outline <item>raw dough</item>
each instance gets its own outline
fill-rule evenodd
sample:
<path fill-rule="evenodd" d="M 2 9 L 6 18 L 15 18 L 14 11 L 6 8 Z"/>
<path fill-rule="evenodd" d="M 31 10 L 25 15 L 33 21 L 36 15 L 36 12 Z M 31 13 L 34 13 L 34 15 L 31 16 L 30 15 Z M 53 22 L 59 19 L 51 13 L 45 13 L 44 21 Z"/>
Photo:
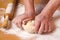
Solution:
<path fill-rule="evenodd" d="M 26 25 L 22 24 L 24 25 L 22 25 L 24 30 L 30 33 L 34 33 L 34 21 L 28 21 Z"/>

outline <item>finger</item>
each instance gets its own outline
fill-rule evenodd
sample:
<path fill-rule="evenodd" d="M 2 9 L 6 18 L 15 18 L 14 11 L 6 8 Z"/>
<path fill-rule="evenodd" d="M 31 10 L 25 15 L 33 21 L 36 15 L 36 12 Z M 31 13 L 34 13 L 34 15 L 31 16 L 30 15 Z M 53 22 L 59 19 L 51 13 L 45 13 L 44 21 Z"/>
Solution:
<path fill-rule="evenodd" d="M 19 29 L 20 27 L 21 29 L 22 23 L 19 22 L 18 25 Z"/>
<path fill-rule="evenodd" d="M 52 31 L 56 28 L 53 26 L 55 26 L 53 21 L 51 21 L 51 25 Z"/>
<path fill-rule="evenodd" d="M 13 22 L 16 26 L 18 23 L 16 19 L 15 17 L 12 21 L 12 24 Z"/>
<path fill-rule="evenodd" d="M 48 23 L 45 24 L 44 32 L 48 32 Z"/>
<path fill-rule="evenodd" d="M 12 24 L 13 23 L 16 25 L 18 25 L 16 20 L 12 20 Z"/>
<path fill-rule="evenodd" d="M 39 29 L 38 34 L 42 34 L 44 32 L 44 28 L 45 24 L 43 23 L 41 23 L 41 25 Z"/>
<path fill-rule="evenodd" d="M 20 29 L 22 27 L 22 23 L 23 19 L 22 21 L 20 20 L 17 21 L 17 25 Z"/>
<path fill-rule="evenodd" d="M 19 23 L 18 22 L 18 27 L 22 29 L 23 29 L 22 26 L 22 22 L 21 24 Z"/>
<path fill-rule="evenodd" d="M 35 25 L 34 23 L 35 27 L 34 29 L 35 33 L 37 33 L 40 27 L 41 23 L 39 21 L 35 20 Z"/>
<path fill-rule="evenodd" d="M 13 18 L 12 23 L 16 23 L 16 20 L 14 19 Z"/>
<path fill-rule="evenodd" d="M 48 32 L 51 32 L 52 30 L 52 24 L 51 23 L 47 23 L 49 24 L 49 28 Z"/>
<path fill-rule="evenodd" d="M 12 20 L 12 23 L 14 23 L 14 20 Z"/>
<path fill-rule="evenodd" d="M 30 18 L 26 19 L 25 20 L 24 18 L 23 23 L 25 26 L 26 24 L 29 20 L 33 20 Z"/>

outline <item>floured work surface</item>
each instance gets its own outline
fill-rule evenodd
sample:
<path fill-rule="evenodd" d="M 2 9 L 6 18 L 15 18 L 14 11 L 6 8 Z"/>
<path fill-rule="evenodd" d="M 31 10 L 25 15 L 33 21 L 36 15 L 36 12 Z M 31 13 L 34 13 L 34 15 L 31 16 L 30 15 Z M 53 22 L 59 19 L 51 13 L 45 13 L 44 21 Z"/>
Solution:
<path fill-rule="evenodd" d="M 0 30 L 1 30 L 7 33 L 8 34 L 13 34 L 18 35 L 16 36 L 23 38 L 21 39 L 30 40 L 60 40 L 60 17 L 59 19 L 60 15 L 59 16 L 60 12 L 58 11 L 56 11 L 54 19 L 56 20 L 54 20 L 55 22 L 56 28 L 54 32 L 49 34 L 42 35 L 38 34 L 30 34 L 20 29 L 14 24 L 12 24 L 12 28 L 8 30 L 6 30 L 2 28 Z M 57 17 L 57 15 L 58 15 L 58 16 Z"/>
<path fill-rule="evenodd" d="M 60 40 L 60 11 L 57 10 L 54 15 L 53 18 L 54 16 L 54 22 L 56 27 L 55 31 L 49 34 L 42 35 L 38 34 L 30 34 L 20 29 L 14 24 L 12 22 L 12 26 L 11 29 L 7 30 L 6 30 L 2 28 L 0 30 L 8 34 L 13 34 L 17 36 L 22 38 L 24 40 Z M 23 10 L 21 6 L 20 8 L 21 10 L 19 12 L 23 13 Z"/>

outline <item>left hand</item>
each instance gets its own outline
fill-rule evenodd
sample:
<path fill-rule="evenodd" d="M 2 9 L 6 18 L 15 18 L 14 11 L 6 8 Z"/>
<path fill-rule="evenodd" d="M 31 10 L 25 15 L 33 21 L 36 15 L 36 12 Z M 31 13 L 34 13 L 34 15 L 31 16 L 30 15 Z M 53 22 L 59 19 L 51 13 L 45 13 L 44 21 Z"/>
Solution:
<path fill-rule="evenodd" d="M 16 24 L 19 28 L 22 28 L 22 24 L 26 24 L 29 20 L 31 20 L 35 18 L 35 13 L 25 13 L 23 14 L 18 16 L 11 21 Z"/>
<path fill-rule="evenodd" d="M 47 15 L 40 14 L 36 16 L 35 21 L 35 30 L 34 28 L 35 32 L 36 33 L 40 34 L 49 32 L 53 31 L 54 27 L 53 23 L 50 18 L 47 17 Z"/>

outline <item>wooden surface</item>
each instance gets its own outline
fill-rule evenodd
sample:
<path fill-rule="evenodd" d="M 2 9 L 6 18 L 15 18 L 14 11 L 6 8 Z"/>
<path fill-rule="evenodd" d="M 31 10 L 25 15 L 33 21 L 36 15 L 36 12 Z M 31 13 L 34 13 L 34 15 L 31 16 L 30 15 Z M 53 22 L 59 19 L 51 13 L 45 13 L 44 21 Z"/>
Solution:
<path fill-rule="evenodd" d="M 9 34 L 5 34 L 4 32 L 0 31 L 0 40 L 20 40 L 20 38 L 19 38 L 15 35 Z"/>
<path fill-rule="evenodd" d="M 6 8 L 7 4 L 13 1 L 14 0 L 0 0 L 0 8 Z"/>

